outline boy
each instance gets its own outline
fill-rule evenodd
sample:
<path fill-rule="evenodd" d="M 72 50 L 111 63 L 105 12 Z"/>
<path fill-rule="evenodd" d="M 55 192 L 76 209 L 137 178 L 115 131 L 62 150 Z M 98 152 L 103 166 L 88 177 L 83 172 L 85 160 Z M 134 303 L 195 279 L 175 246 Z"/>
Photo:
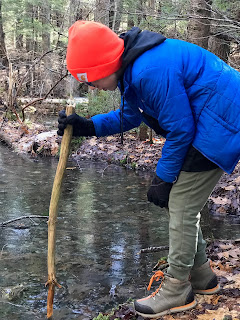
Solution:
<path fill-rule="evenodd" d="M 61 111 L 59 118 L 59 132 L 61 136 L 67 124 L 73 125 L 73 136 L 104 136 L 126 131 L 138 126 L 143 121 L 166 139 L 156 170 L 156 175 L 147 193 L 148 200 L 161 207 L 167 207 L 169 211 L 169 267 L 165 273 L 158 270 L 150 280 L 149 290 L 154 279 L 161 282 L 157 290 L 147 297 L 135 301 L 134 305 L 137 313 L 148 318 L 155 318 L 166 314 L 192 309 L 197 304 L 193 293 L 210 294 L 218 292 L 220 288 L 217 278 L 211 267 L 205 252 L 206 246 L 200 227 L 200 212 L 217 182 L 224 171 L 231 173 L 240 158 L 240 74 L 211 53 L 195 45 L 180 40 L 168 39 L 159 34 L 134 28 L 119 37 L 107 27 L 99 23 L 87 21 L 76 21 L 69 30 L 69 40 L 67 52 L 67 68 L 76 79 L 100 90 L 115 90 L 118 86 L 123 96 L 120 109 L 86 119 L 75 114 L 68 117 Z"/>

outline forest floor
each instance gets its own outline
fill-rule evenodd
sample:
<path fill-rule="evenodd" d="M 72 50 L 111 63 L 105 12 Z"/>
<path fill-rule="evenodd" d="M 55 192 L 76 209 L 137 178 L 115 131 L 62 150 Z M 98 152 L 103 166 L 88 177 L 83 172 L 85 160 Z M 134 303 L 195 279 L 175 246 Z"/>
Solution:
<path fill-rule="evenodd" d="M 165 320 L 193 319 L 202 320 L 240 320 L 240 239 L 233 241 L 228 240 L 222 241 L 214 240 L 208 247 L 208 252 L 213 262 L 213 265 L 223 289 L 217 294 L 206 296 L 197 295 L 198 304 L 195 309 L 173 315 L 167 315 L 158 319 Z M 108 165 L 120 165 L 125 167 L 130 170 L 143 171 L 147 171 L 153 175 L 164 144 L 164 139 L 160 138 L 153 139 L 152 144 L 149 140 L 143 141 L 138 140 L 135 132 L 124 135 L 124 145 L 121 144 L 119 135 L 111 136 L 103 138 L 98 138 L 94 137 L 86 139 L 79 145 L 75 143 L 75 150 L 72 154 L 73 159 L 77 162 L 83 159 L 90 159 L 94 161 L 104 161 Z M 32 124 L 28 128 L 28 134 L 26 134 L 18 123 L 9 121 L 3 121 L 0 119 L 1 126 L 0 135 L 0 139 L 18 153 L 24 153 L 35 159 L 41 156 L 57 156 L 61 138 L 57 136 L 56 130 L 49 131 L 42 125 L 36 124 Z M 215 214 L 223 217 L 227 215 L 232 216 L 239 220 L 240 214 L 240 201 L 239 197 L 240 181 L 240 165 L 239 163 L 231 175 L 224 174 L 214 190 L 208 202 L 209 210 Z M 127 320 L 135 319 L 134 311 L 130 305 L 126 303 L 104 317 L 99 315 L 98 320 L 113 320 L 117 318 Z M 139 315 L 138 320 L 143 320 Z"/>

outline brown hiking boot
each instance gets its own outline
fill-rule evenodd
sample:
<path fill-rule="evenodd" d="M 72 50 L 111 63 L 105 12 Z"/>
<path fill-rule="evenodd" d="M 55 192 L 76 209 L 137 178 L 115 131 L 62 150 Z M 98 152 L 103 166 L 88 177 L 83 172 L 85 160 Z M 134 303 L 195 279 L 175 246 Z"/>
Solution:
<path fill-rule="evenodd" d="M 197 268 L 193 268 L 190 273 L 190 280 L 194 293 L 204 294 L 208 295 L 216 293 L 221 289 L 219 284 L 217 278 L 216 274 L 213 271 L 211 265 L 211 261 L 209 260 L 201 266 Z"/>
<path fill-rule="evenodd" d="M 142 299 L 136 300 L 134 303 L 136 313 L 146 318 L 156 318 L 168 314 L 184 311 L 188 310 L 196 306 L 197 302 L 195 301 L 194 296 L 191 285 L 189 281 L 180 281 L 167 274 L 165 274 L 161 271 L 156 271 L 152 277 L 148 287 L 149 291 L 154 280 L 158 281 L 161 279 L 160 285 L 156 291 L 150 295 Z"/>

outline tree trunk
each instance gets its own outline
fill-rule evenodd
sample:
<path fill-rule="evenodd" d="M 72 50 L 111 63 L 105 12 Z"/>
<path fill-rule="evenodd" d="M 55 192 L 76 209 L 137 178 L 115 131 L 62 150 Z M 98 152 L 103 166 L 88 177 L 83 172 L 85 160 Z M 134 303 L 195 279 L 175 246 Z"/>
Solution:
<path fill-rule="evenodd" d="M 81 1 L 79 0 L 70 0 L 70 5 L 69 3 L 70 8 L 69 21 L 69 26 L 71 26 L 74 22 L 78 20 L 82 20 L 83 18 L 83 10 L 81 5 Z"/>
<path fill-rule="evenodd" d="M 69 28 L 75 21 L 83 19 L 83 10 L 81 4 L 81 0 L 70 0 L 70 5 L 69 24 Z M 73 76 L 69 75 L 69 76 L 67 79 L 67 93 L 70 97 L 71 98 L 77 96 L 79 96 L 79 83 L 75 79 Z"/>
<path fill-rule="evenodd" d="M 137 21 L 138 25 L 140 25 L 143 19 L 144 21 L 146 17 L 146 15 L 144 13 L 144 9 L 146 6 L 146 4 L 144 0 L 138 0 L 137 3 L 137 12 L 141 13 L 140 12 L 142 13 L 140 14 L 138 14 L 137 17 Z"/>
<path fill-rule="evenodd" d="M 210 33 L 210 22 L 208 18 L 211 16 L 211 11 L 209 5 L 211 5 L 212 1 L 213 0 L 191 0 L 190 11 L 190 18 L 187 30 L 188 32 L 188 40 L 206 49 L 208 49 L 208 41 Z"/>
<path fill-rule="evenodd" d="M 34 6 L 32 4 L 28 3 L 26 3 L 26 14 L 31 22 L 30 23 L 31 26 L 28 31 L 26 37 L 26 49 L 28 52 L 33 51 L 34 47 L 34 29 L 33 25 L 34 15 Z"/>
<path fill-rule="evenodd" d="M 0 0 L 0 69 L 2 66 L 6 67 L 10 66 L 9 65 L 8 61 L 6 48 L 5 43 L 5 35 L 3 30 L 2 13 L 2 0 Z"/>
<path fill-rule="evenodd" d="M 143 123 L 142 123 L 139 128 L 138 135 L 138 137 L 140 141 L 144 141 L 148 139 L 149 137 L 148 131 L 148 127 Z"/>
<path fill-rule="evenodd" d="M 109 20 L 109 26 L 114 32 L 118 33 L 119 31 L 121 21 L 123 5 L 123 0 L 110 0 Z"/>
<path fill-rule="evenodd" d="M 230 52 L 230 47 L 231 43 L 230 40 L 231 34 L 229 34 L 228 29 L 228 28 L 224 22 L 219 19 L 222 19 L 222 15 L 214 11 L 213 16 L 216 20 L 214 21 L 214 25 L 211 26 L 211 36 L 209 40 L 209 50 L 222 59 L 223 61 L 228 62 L 228 60 Z"/>
<path fill-rule="evenodd" d="M 50 15 L 51 9 L 50 5 L 49 0 L 45 0 L 42 4 L 41 11 L 42 31 L 42 54 L 46 53 L 46 52 L 50 51 L 50 32 L 49 28 L 50 22 Z M 44 72 L 42 81 L 44 82 L 43 85 L 43 95 L 47 93 L 50 89 L 54 80 L 52 76 L 51 69 L 51 65 L 52 65 L 51 61 L 51 57 L 48 53 L 43 59 L 44 67 Z"/>
<path fill-rule="evenodd" d="M 219 36 L 215 35 L 214 37 L 214 35 L 210 37 L 209 42 L 209 50 L 220 58 L 227 63 L 228 61 L 229 56 L 230 52 L 230 40 L 226 38 L 224 40 L 224 37 L 220 35 Z"/>

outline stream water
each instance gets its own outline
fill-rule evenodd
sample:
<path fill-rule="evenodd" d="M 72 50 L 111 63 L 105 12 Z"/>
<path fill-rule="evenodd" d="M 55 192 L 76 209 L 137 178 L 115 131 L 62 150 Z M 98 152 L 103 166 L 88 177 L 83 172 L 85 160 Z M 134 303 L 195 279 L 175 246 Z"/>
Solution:
<path fill-rule="evenodd" d="M 100 312 L 107 311 L 130 298 L 140 297 L 146 294 L 146 287 L 154 265 L 160 256 L 166 256 L 167 252 L 139 254 L 139 249 L 151 246 L 168 245 L 168 218 L 166 212 L 145 201 L 147 188 L 152 178 L 146 174 L 136 174 L 119 167 L 106 165 L 102 163 L 80 162 L 79 167 L 74 163 L 70 163 L 64 180 L 59 208 L 59 217 L 57 225 L 56 250 L 56 261 L 57 279 L 63 288 L 56 290 L 54 302 L 54 319 L 92 319 Z M 47 291 L 45 284 L 47 277 L 47 219 L 24 219 L 0 229 L 0 320 L 19 320 L 46 319 L 46 307 Z M 8 148 L 0 145 L 0 199 L 1 211 L 0 222 L 27 215 L 47 215 L 53 181 L 57 164 L 56 159 L 41 159 L 37 162 L 11 152 Z M 204 212 L 202 222 L 204 235 L 219 238 L 240 238 L 240 227 L 227 219 L 217 221 Z"/>

